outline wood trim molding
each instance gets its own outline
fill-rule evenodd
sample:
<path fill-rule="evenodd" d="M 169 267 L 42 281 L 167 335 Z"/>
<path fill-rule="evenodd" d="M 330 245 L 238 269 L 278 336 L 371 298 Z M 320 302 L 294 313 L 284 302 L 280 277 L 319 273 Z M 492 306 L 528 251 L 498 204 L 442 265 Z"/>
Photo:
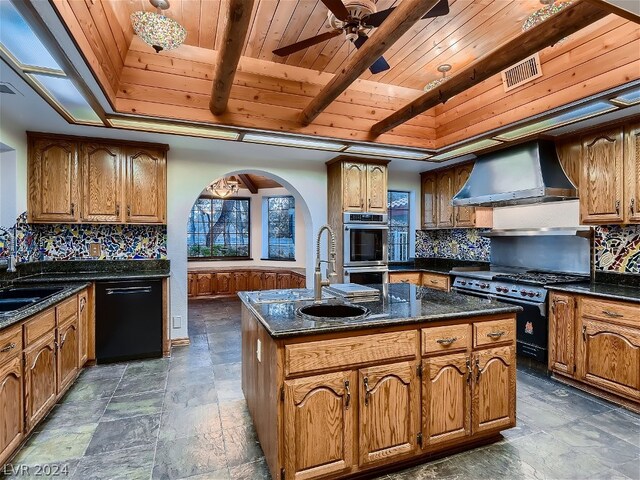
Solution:
<path fill-rule="evenodd" d="M 189 337 L 178 337 L 180 338 L 171 339 L 171 348 L 184 346 L 188 346 L 190 345 L 190 341 Z"/>
<path fill-rule="evenodd" d="M 324 163 L 328 166 L 333 164 L 347 161 L 350 162 L 360 162 L 369 164 L 382 165 L 388 165 L 392 160 L 385 160 L 373 158 L 361 157 L 346 155 L 340 155 Z"/>
<path fill-rule="evenodd" d="M 59 140 L 76 141 L 117 145 L 131 146 L 154 149 L 161 150 L 167 153 L 170 149 L 169 144 L 160 144 L 156 143 L 132 141 L 126 140 L 107 138 L 77 136 L 54 133 L 40 132 L 26 131 L 27 136 L 30 138 L 47 138 L 49 139 L 54 137 Z"/>

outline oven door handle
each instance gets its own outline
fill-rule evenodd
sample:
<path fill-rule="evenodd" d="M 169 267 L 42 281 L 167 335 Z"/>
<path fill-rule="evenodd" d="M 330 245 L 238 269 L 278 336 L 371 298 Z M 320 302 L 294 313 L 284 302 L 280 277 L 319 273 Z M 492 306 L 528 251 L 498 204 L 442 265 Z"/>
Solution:
<path fill-rule="evenodd" d="M 546 318 L 548 315 L 546 308 L 546 302 L 536 302 L 523 299 L 514 299 L 506 297 L 493 296 L 494 299 L 498 301 L 502 301 L 505 303 L 511 303 L 516 305 L 520 304 L 524 304 L 530 306 L 538 307 L 542 317 Z"/>

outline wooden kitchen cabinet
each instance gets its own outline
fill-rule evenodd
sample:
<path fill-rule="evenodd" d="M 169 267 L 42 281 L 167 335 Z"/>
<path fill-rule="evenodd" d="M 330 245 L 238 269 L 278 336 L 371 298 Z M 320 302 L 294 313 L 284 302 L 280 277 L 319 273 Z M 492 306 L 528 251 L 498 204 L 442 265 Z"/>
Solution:
<path fill-rule="evenodd" d="M 389 283 L 410 283 L 415 285 L 427 287 L 438 290 L 445 291 L 450 291 L 451 278 L 447 275 L 427 272 L 411 271 L 391 271 L 389 274 Z"/>
<path fill-rule="evenodd" d="M 86 222 L 113 223 L 121 223 L 123 219 L 121 208 L 123 187 L 122 183 L 123 169 L 120 148 L 112 145 L 96 143 L 87 143 L 81 145 L 82 187 L 82 198 L 81 221 Z"/>
<path fill-rule="evenodd" d="M 28 163 L 28 203 L 29 221 L 35 223 L 150 223 L 161 224 L 166 223 L 166 145 L 140 144 L 131 142 L 35 133 L 29 132 Z"/>
<path fill-rule="evenodd" d="M 387 213 L 387 179 L 388 175 L 387 168 L 388 161 L 364 160 L 356 160 L 352 157 L 345 157 L 341 156 L 327 162 L 328 174 L 328 193 L 330 208 L 335 208 L 341 212 L 362 212 Z"/>
<path fill-rule="evenodd" d="M 274 272 L 266 272 L 265 271 L 263 279 L 264 277 L 263 289 L 266 290 L 272 290 L 276 288 L 277 278 L 277 274 Z"/>
<path fill-rule="evenodd" d="M 389 274 L 389 283 L 410 283 L 416 285 L 421 285 L 421 272 L 402 271 L 398 271 L 394 272 L 392 270 Z"/>
<path fill-rule="evenodd" d="M 292 288 L 291 281 L 293 276 L 289 273 L 278 273 L 277 276 L 277 289 L 287 289 Z"/>
<path fill-rule="evenodd" d="M 213 290 L 214 293 L 220 295 L 229 295 L 235 292 L 233 283 L 232 272 L 218 272 L 214 274 L 215 278 L 215 287 Z"/>
<path fill-rule="evenodd" d="M 627 214 L 627 221 L 630 223 L 640 223 L 640 124 L 633 124 L 625 127 L 624 164 L 625 192 L 625 207 Z"/>
<path fill-rule="evenodd" d="M 249 290 L 249 272 L 245 271 L 239 272 L 234 272 L 233 277 L 234 287 L 235 291 L 245 291 Z"/>
<path fill-rule="evenodd" d="M 73 223 L 79 220 L 80 207 L 79 202 L 79 176 L 78 147 L 75 142 L 54 137 L 48 138 L 37 138 L 29 137 L 28 148 L 28 214 L 30 223 L 44 222 Z"/>
<path fill-rule="evenodd" d="M 361 212 L 365 211 L 367 183 L 367 164 L 347 162 L 343 166 L 343 210 L 353 212 Z"/>
<path fill-rule="evenodd" d="M 367 164 L 367 205 L 366 212 L 382 213 L 386 213 L 388 200 L 387 195 L 387 166 L 378 164 Z"/>
<path fill-rule="evenodd" d="M 426 229 L 438 227 L 437 204 L 438 206 L 437 197 L 438 193 L 437 186 L 437 178 L 436 174 L 423 174 L 421 183 L 422 209 L 422 228 Z"/>
<path fill-rule="evenodd" d="M 87 290 L 83 290 L 78 296 L 78 366 L 80 369 L 85 365 L 88 360 L 89 356 L 90 326 L 89 295 Z"/>
<path fill-rule="evenodd" d="M 287 474 L 286 478 L 297 479 L 315 478 L 344 471 L 350 469 L 353 463 L 354 414 L 356 406 L 355 391 L 356 373 L 351 371 L 346 371 L 284 381 L 284 438 L 288 439 L 284 444 L 284 467 Z"/>
<path fill-rule="evenodd" d="M 78 357 L 79 347 L 78 319 L 77 315 L 58 326 L 57 331 L 57 350 L 56 354 L 57 380 L 57 393 L 60 397 L 76 378 L 79 372 L 78 365 L 79 361 Z"/>
<path fill-rule="evenodd" d="M 404 456 L 417 450 L 417 435 L 420 430 L 419 424 L 420 412 L 420 387 L 416 375 L 416 369 L 413 362 L 403 362 L 361 369 L 358 373 L 360 390 L 358 416 L 359 457 L 360 466 Z"/>
<path fill-rule="evenodd" d="M 552 292 L 550 296 L 549 309 L 548 368 L 555 371 L 571 376 L 575 373 L 575 316 L 576 302 L 573 295 L 556 292 Z"/>
<path fill-rule="evenodd" d="M 624 195 L 624 182 L 623 127 L 618 127 L 611 130 L 583 137 L 582 142 L 582 175 L 580 183 L 580 207 L 581 223 L 622 223 L 625 216 Z"/>
<path fill-rule="evenodd" d="M 454 222 L 456 227 L 459 228 L 473 227 L 476 225 L 475 218 L 475 207 L 454 207 Z M 467 181 L 473 168 L 473 164 L 467 164 L 456 168 L 454 171 L 455 175 L 454 182 L 453 195 L 460 191 Z"/>
<path fill-rule="evenodd" d="M 423 448 L 433 445 L 467 437 L 471 434 L 471 362 L 468 352 L 444 355 L 425 359 L 423 363 L 422 396 L 422 416 Z"/>
<path fill-rule="evenodd" d="M 249 273 L 249 290 L 261 290 L 262 288 L 264 276 L 263 272 L 259 271 L 253 271 Z"/>
<path fill-rule="evenodd" d="M 23 377 L 22 358 L 20 352 L 18 355 L 14 355 L 11 360 L 0 363 L 0 412 L 2 412 L 3 419 L 0 423 L 0 465 L 4 465 L 12 454 L 14 449 L 19 445 L 24 437 L 23 431 L 24 427 L 23 394 Z"/>
<path fill-rule="evenodd" d="M 437 206 L 438 227 L 443 228 L 449 228 L 454 226 L 454 208 L 451 202 L 456 192 L 454 190 L 454 169 L 448 169 L 438 173 L 437 180 L 438 189 Z"/>
<path fill-rule="evenodd" d="M 51 330 L 34 343 L 26 347 L 24 354 L 24 366 L 25 414 L 26 432 L 30 432 L 37 423 L 45 416 L 56 401 L 57 395 L 56 337 L 55 330 Z"/>
<path fill-rule="evenodd" d="M 212 274 L 206 273 L 202 274 L 198 273 L 200 274 L 196 274 L 196 286 L 197 296 L 211 295 L 213 291 L 212 284 Z"/>
<path fill-rule="evenodd" d="M 472 432 L 476 434 L 489 430 L 508 428 L 515 425 L 516 397 L 516 368 L 515 345 L 501 347 L 497 347 L 479 351 L 473 354 L 474 381 L 472 399 Z"/>
<path fill-rule="evenodd" d="M 166 223 L 166 160 L 164 150 L 143 149 L 130 147 L 126 151 L 127 184 L 126 189 L 126 218 L 128 222 L 137 223 L 146 223 L 159 224 Z"/>

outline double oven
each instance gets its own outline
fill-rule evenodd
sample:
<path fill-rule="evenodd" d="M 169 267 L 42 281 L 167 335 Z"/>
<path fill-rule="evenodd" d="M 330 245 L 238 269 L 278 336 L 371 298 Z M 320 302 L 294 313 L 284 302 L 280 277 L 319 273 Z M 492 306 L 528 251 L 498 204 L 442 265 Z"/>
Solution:
<path fill-rule="evenodd" d="M 345 213 L 343 220 L 343 245 L 344 283 L 373 284 L 388 283 L 388 214 L 364 213 Z"/>

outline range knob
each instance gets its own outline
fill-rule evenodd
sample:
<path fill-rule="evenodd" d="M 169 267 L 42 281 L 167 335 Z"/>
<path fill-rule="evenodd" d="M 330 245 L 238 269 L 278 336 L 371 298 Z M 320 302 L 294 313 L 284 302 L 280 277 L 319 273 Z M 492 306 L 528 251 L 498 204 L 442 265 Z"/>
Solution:
<path fill-rule="evenodd" d="M 527 295 L 527 291 L 523 289 L 524 290 L 520 290 L 520 292 L 521 296 L 525 296 Z"/>
<path fill-rule="evenodd" d="M 459 284 L 464 286 L 465 284 L 466 286 L 467 282 L 463 280 L 462 279 L 459 283 Z"/>
<path fill-rule="evenodd" d="M 483 289 L 485 289 L 489 287 L 489 284 L 485 283 L 481 283 L 483 284 L 480 284 L 480 288 Z"/>
<path fill-rule="evenodd" d="M 534 297 L 536 295 L 535 292 L 531 291 L 529 293 L 528 291 L 528 296 L 530 297 Z M 538 294 L 539 296 L 539 293 Z"/>

